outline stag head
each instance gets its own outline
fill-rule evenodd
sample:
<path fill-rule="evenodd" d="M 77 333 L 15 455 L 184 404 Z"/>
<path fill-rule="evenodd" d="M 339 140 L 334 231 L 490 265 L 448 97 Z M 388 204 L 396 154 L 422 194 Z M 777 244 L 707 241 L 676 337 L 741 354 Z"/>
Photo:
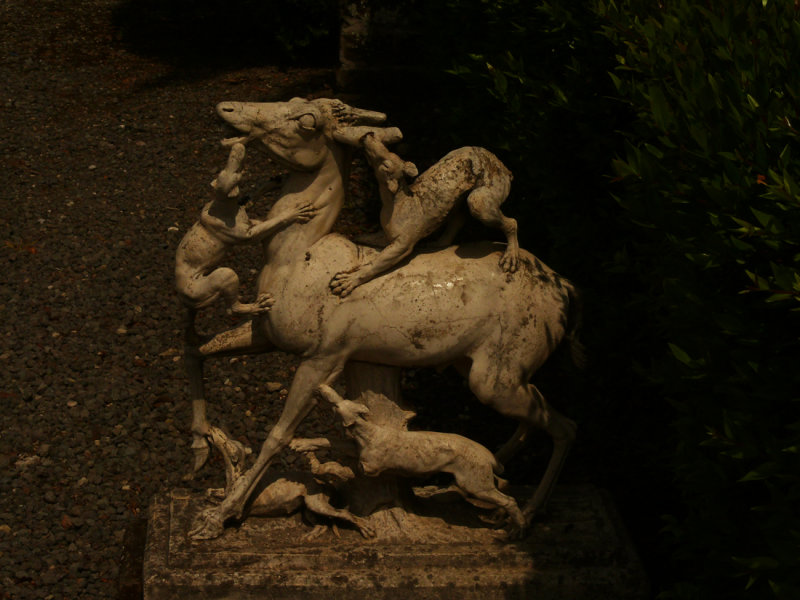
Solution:
<path fill-rule="evenodd" d="M 305 171 L 318 170 L 329 154 L 330 145 L 337 142 L 356 145 L 355 136 L 347 134 L 351 128 L 362 131 L 364 126 L 374 126 L 385 122 L 386 114 L 354 108 L 336 99 L 323 99 L 307 100 L 300 98 L 294 98 L 286 102 L 255 103 L 245 102 L 222 102 L 217 105 L 217 113 L 228 123 L 244 135 L 223 140 L 223 145 L 228 146 L 238 143 L 245 144 L 253 140 L 260 140 L 274 159 L 291 169 Z M 381 127 L 369 127 L 377 132 Z"/>

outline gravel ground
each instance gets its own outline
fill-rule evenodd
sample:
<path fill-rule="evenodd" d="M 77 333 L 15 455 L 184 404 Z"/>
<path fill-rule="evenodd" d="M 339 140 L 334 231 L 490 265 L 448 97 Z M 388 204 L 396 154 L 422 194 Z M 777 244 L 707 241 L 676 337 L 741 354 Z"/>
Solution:
<path fill-rule="evenodd" d="M 0 5 L 0 158 L 7 184 L 0 192 L 0 258 L 4 267 L 0 291 L 0 599 L 115 599 L 122 543 L 126 530 L 143 519 L 152 494 L 181 485 L 195 490 L 222 485 L 224 474 L 218 458 L 192 483 L 181 480 L 190 465 L 189 407 L 181 358 L 180 307 L 172 287 L 176 245 L 210 197 L 209 184 L 228 156 L 218 142 L 230 133 L 213 112 L 221 100 L 284 100 L 294 96 L 330 96 L 334 77 L 331 68 L 250 66 L 230 53 L 210 68 L 174 39 L 152 44 L 163 52 L 147 52 L 146 31 L 124 32 L 133 23 L 147 23 L 136 7 L 155 8 L 161 3 L 105 0 L 39 1 L 7 0 Z M 256 449 L 279 414 L 297 359 L 279 354 L 209 362 L 207 372 L 210 419 Z M 457 414 L 445 427 L 491 444 L 480 436 L 496 430 L 496 442 L 515 429 L 510 422 L 496 428 L 494 412 L 464 399 L 463 382 L 426 372 L 407 379 L 423 418 Z M 375 217 L 369 173 L 361 163 L 353 171 L 353 197 L 335 227 L 346 235 L 364 230 Z M 254 298 L 259 249 L 239 248 L 232 263 L 243 280 L 243 298 Z M 248 155 L 245 194 L 276 172 L 258 152 Z M 219 307 L 201 317 L 200 330 L 216 331 L 237 322 Z M 299 435 L 322 435 L 329 430 L 330 416 L 313 414 L 301 427 Z M 541 473 L 541 457 L 522 458 L 518 471 Z M 250 214 L 263 217 L 271 199 L 257 198 Z M 276 467 L 294 462 L 293 454 L 281 454 Z M 125 40 L 139 39 L 139 49 Z"/>
<path fill-rule="evenodd" d="M 173 291 L 173 262 L 177 243 L 210 197 L 208 185 L 228 154 L 217 142 L 228 133 L 212 111 L 217 102 L 228 99 L 286 99 L 294 95 L 330 95 L 331 69 L 258 67 L 209 70 L 163 62 L 126 49 L 111 21 L 116 2 L 102 0 L 25 2 L 9 0 L 0 4 L 0 161 L 7 184 L 0 193 L 2 279 L 0 283 L 0 587 L 0 598 L 114 599 L 121 543 L 127 527 L 143 514 L 153 493 L 176 486 L 203 487 L 220 485 L 224 478 L 219 460 L 191 484 L 181 481 L 190 461 L 188 425 L 190 414 L 181 359 L 180 308 Z M 295 364 L 294 358 L 275 355 L 210 363 L 207 370 L 211 417 L 255 448 L 277 415 Z M 258 250 L 238 249 L 234 264 L 244 281 L 244 298 L 253 297 Z M 219 310 L 203 317 L 203 330 L 218 330 L 236 321 Z M 248 163 L 254 178 L 273 175 L 264 158 L 253 154 Z M 351 209 L 338 226 L 340 230 L 358 229 L 361 212 Z M 269 200 L 259 200 L 250 212 L 264 216 Z M 319 430 L 311 418 L 301 433 Z"/>

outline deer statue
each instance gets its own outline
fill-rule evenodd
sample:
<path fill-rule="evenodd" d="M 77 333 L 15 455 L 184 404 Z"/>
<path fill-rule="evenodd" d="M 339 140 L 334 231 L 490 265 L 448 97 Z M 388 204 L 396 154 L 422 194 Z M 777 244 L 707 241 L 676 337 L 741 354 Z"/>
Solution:
<path fill-rule="evenodd" d="M 501 465 L 517 451 L 530 429 L 541 429 L 553 440 L 553 451 L 537 491 L 522 509 L 526 525 L 546 504 L 575 436 L 576 424 L 553 408 L 529 379 L 562 341 L 570 345 L 574 359 L 579 360 L 577 296 L 573 285 L 526 251 L 519 250 L 515 273 L 498 266 L 507 249 L 503 244 L 484 242 L 416 253 L 342 297 L 332 293 L 329 283 L 337 273 L 348 272 L 373 259 L 377 252 L 329 232 L 342 207 L 351 152 L 359 145 L 341 141 L 362 136 L 348 135 L 348 128 L 372 127 L 378 133 L 386 115 L 354 108 L 334 99 L 294 100 L 266 103 L 222 102 L 216 112 L 242 135 L 224 142 L 229 145 L 261 142 L 271 158 L 291 171 L 267 220 L 304 206 L 312 206 L 314 216 L 306 222 L 294 221 L 264 241 L 264 265 L 257 282 L 258 294 L 271 294 L 274 299 L 271 309 L 232 329 L 187 346 L 186 359 L 194 410 L 193 427 L 196 442 L 205 440 L 212 427 L 206 420 L 201 368 L 205 358 L 281 350 L 301 357 L 280 417 L 268 435 L 251 467 L 235 476 L 222 503 L 201 511 L 190 534 L 195 540 L 220 536 L 228 519 L 242 519 L 247 504 L 276 454 L 290 442 L 298 425 L 315 406 L 318 386 L 335 382 L 347 365 L 358 361 L 394 367 L 453 365 L 464 374 L 476 398 L 519 423 L 514 435 L 495 456 Z"/>

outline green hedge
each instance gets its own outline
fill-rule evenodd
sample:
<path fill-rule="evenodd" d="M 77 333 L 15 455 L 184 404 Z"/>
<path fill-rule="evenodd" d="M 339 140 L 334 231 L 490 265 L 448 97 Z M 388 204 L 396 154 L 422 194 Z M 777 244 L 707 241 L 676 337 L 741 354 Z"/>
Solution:
<path fill-rule="evenodd" d="M 617 493 L 661 596 L 698 599 L 749 597 L 800 598 L 800 415 L 799 407 L 800 259 L 800 7 L 788 0 L 608 1 L 449 0 L 428 8 L 436 30 L 429 40 L 432 57 L 445 57 L 447 70 L 458 83 L 441 100 L 446 106 L 439 129 L 453 133 L 453 142 L 480 144 L 496 149 L 516 175 L 509 211 L 519 218 L 524 244 L 582 285 L 587 299 L 586 336 L 595 358 L 582 391 L 591 407 L 568 407 L 604 459 L 593 475 Z M 664 516 L 659 525 L 645 516 L 648 511 Z"/>
<path fill-rule="evenodd" d="M 800 422 L 798 385 L 800 281 L 800 168 L 797 163 L 800 115 L 800 11 L 794 2 L 731 0 L 724 2 L 670 2 L 661 7 L 651 2 L 597 2 L 605 36 L 615 44 L 617 65 L 611 75 L 619 98 L 637 116 L 623 133 L 626 151 L 612 162 L 617 175 L 612 188 L 627 218 L 651 232 L 637 251 L 650 287 L 661 284 L 663 293 L 653 297 L 653 314 L 670 352 L 647 373 L 677 410 L 674 424 L 680 441 L 674 456 L 675 481 L 683 501 L 666 528 L 679 569 L 672 591 L 676 597 L 703 598 L 771 594 L 781 598 L 799 598 L 800 550 Z"/>

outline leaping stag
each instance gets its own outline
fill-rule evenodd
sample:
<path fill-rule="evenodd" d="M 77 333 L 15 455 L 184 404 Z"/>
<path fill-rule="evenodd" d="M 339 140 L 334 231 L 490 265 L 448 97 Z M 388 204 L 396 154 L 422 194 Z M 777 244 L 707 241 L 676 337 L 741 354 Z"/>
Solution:
<path fill-rule="evenodd" d="M 231 477 L 224 501 L 200 513 L 190 534 L 195 540 L 219 537 L 226 519 L 243 517 L 245 506 L 275 455 L 291 441 L 296 428 L 316 404 L 315 391 L 320 385 L 333 383 L 350 360 L 397 367 L 414 367 L 453 364 L 464 373 L 476 398 L 519 423 L 515 434 L 496 455 L 503 463 L 517 451 L 531 427 L 545 431 L 553 440 L 553 452 L 539 487 L 523 509 L 527 524 L 545 506 L 575 435 L 575 423 L 552 408 L 529 380 L 562 340 L 570 343 L 575 357 L 580 351 L 576 336 L 576 298 L 573 286 L 526 251 L 520 251 L 519 270 L 511 275 L 497 265 L 506 246 L 488 242 L 455 246 L 433 252 L 418 252 L 395 268 L 355 289 L 352 294 L 342 299 L 330 292 L 329 284 L 334 275 L 356 268 L 377 253 L 329 232 L 342 207 L 352 147 L 338 140 L 361 137 L 347 134 L 347 127 L 379 126 L 386 118 L 384 114 L 356 109 L 336 100 L 295 98 L 287 102 L 261 103 L 223 102 L 217 106 L 218 115 L 243 134 L 227 143 L 261 141 L 271 157 L 291 171 L 268 218 L 300 204 L 312 203 L 317 212 L 309 222 L 292 224 L 265 243 L 265 264 L 258 278 L 258 294 L 270 292 L 276 301 L 269 313 L 187 347 L 186 361 L 193 404 L 193 432 L 197 468 L 205 461 L 209 441 L 222 451 L 228 464 L 242 465 L 242 457 L 212 434 L 216 431 L 206 420 L 202 376 L 204 358 L 280 350 L 302 356 L 281 415 L 263 445 L 252 467 Z"/>

